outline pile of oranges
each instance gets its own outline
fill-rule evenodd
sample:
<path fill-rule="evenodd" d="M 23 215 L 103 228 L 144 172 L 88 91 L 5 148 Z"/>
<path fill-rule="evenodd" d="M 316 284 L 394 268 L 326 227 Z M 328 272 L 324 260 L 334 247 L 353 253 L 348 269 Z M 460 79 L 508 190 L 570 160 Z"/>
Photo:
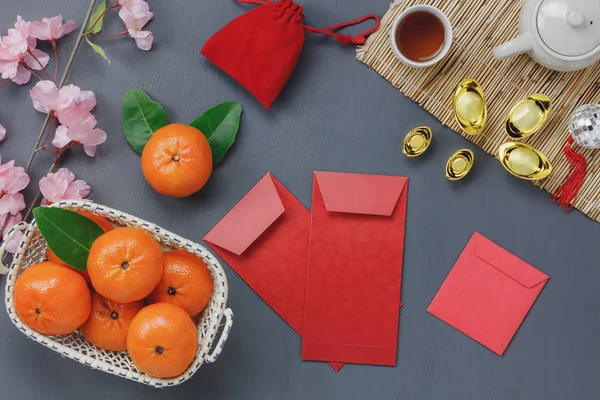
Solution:
<path fill-rule="evenodd" d="M 212 277 L 203 260 L 184 250 L 163 251 L 159 243 L 150 235 L 141 229 L 129 227 L 114 228 L 108 220 L 90 213 L 80 212 L 97 223 L 106 232 L 91 245 L 87 262 L 87 272 L 69 267 L 48 249 L 48 261 L 35 264 L 24 270 L 15 283 L 14 296 L 15 311 L 24 323 L 35 331 L 50 336 L 68 334 L 78 329 L 87 341 L 102 349 L 119 352 L 127 351 L 137 368 L 148 375 L 159 378 L 171 378 L 182 374 L 194 359 L 198 344 L 198 333 L 193 319 L 197 319 L 210 300 L 212 293 Z"/>

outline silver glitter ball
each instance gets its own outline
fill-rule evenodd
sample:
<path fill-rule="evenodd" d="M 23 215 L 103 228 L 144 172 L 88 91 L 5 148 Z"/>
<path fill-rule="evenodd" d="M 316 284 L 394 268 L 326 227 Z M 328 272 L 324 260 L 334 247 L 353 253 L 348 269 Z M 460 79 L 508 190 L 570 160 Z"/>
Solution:
<path fill-rule="evenodd" d="M 569 131 L 575 142 L 579 145 L 588 148 L 600 148 L 600 104 L 587 104 L 577 108 L 572 114 L 569 123 Z"/>

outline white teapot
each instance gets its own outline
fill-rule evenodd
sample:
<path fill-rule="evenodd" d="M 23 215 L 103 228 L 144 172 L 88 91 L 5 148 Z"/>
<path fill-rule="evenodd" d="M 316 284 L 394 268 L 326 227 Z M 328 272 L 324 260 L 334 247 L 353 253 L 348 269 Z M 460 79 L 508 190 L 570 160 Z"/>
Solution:
<path fill-rule="evenodd" d="M 494 55 L 496 59 L 501 60 L 527 52 L 539 64 L 556 71 L 573 71 L 585 68 L 600 60 L 600 0 L 526 0 L 521 10 L 518 37 L 495 48 Z"/>

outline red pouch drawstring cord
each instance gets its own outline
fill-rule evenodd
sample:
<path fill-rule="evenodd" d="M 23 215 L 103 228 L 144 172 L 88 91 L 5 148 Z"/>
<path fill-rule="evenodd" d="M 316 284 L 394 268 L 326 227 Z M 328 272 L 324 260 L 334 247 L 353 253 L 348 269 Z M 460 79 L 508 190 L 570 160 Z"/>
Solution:
<path fill-rule="evenodd" d="M 340 43 L 345 45 L 350 44 L 361 45 L 365 43 L 367 37 L 378 29 L 380 25 L 380 17 L 374 14 L 368 14 L 356 20 L 345 22 L 325 28 L 316 28 L 303 24 L 304 29 L 308 32 L 327 35 L 335 38 Z M 341 29 L 363 23 L 370 19 L 375 20 L 375 25 L 355 37 L 349 35 L 336 34 L 335 32 Z M 272 0 L 236 0 L 241 3 L 264 5 L 277 5 L 278 3 Z M 292 2 L 294 8 L 294 12 L 298 11 L 298 14 L 302 15 L 304 8 Z"/>
<path fill-rule="evenodd" d="M 234 19 L 210 38 L 201 49 L 201 53 L 214 64 L 224 71 L 254 95 L 265 107 L 269 109 L 291 76 L 296 66 L 304 44 L 305 32 L 327 35 L 332 37 L 342 44 L 364 44 L 367 36 L 377 30 L 380 25 L 380 17 L 370 14 L 358 19 L 321 29 L 309 26 L 304 24 L 303 8 L 291 0 L 236 0 L 241 3 L 255 4 L 259 6 Z M 338 34 L 337 31 L 343 28 L 359 24 L 373 18 L 375 25 L 357 36 Z"/>

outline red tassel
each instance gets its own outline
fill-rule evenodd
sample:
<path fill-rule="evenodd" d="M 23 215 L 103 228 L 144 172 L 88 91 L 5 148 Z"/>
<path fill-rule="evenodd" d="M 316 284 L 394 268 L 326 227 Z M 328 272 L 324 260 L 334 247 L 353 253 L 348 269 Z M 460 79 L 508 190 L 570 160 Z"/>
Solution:
<path fill-rule="evenodd" d="M 564 182 L 553 194 L 553 201 L 562 207 L 567 214 L 572 208 L 572 202 L 576 199 L 583 184 L 585 178 L 587 167 L 587 161 L 584 155 L 574 151 L 571 146 L 574 142 L 573 138 L 569 137 L 568 142 L 564 149 L 564 153 L 570 164 L 569 172 Z"/>

